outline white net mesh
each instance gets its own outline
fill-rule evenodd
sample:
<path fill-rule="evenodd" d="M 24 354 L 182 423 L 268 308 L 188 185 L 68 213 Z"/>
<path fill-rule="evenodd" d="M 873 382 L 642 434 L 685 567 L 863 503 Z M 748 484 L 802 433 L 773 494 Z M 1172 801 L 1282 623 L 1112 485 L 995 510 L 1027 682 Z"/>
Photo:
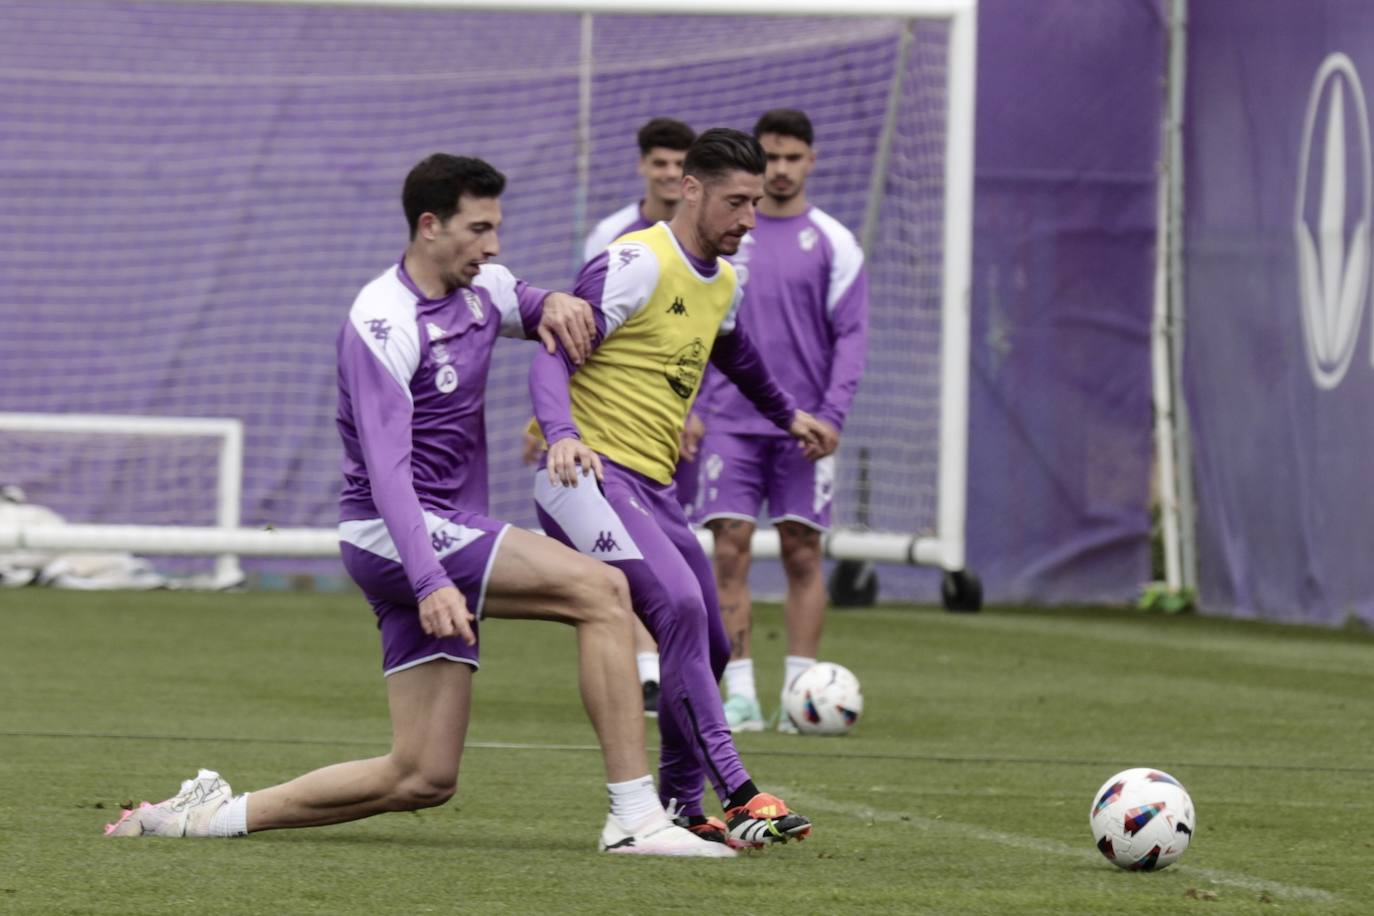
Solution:
<path fill-rule="evenodd" d="M 582 109 L 580 15 L 281 5 L 10 0 L 0 42 L 0 304 L 8 320 L 0 342 L 0 410 L 238 417 L 245 421 L 244 525 L 332 526 L 339 484 L 333 340 L 357 289 L 399 256 L 405 240 L 398 190 L 409 166 L 435 149 L 484 156 L 508 175 L 502 261 L 538 286 L 567 287 L 587 227 L 640 195 L 634 134 L 643 121 L 664 114 L 694 125 L 750 128 L 760 112 L 779 105 L 805 109 L 815 124 L 820 158 L 810 184 L 810 198 L 859 234 L 871 207 L 878 207 L 870 240 L 871 324 L 868 370 L 844 437 L 836 521 L 842 525 L 859 517 L 858 451 L 869 454 L 873 527 L 904 532 L 933 530 L 938 456 L 939 338 L 947 28 L 920 21 L 908 51 L 901 52 L 903 22 L 857 18 L 598 16 L 593 19 L 590 108 Z M 69 440 L 8 449 L 0 478 L 89 521 L 191 524 L 205 517 L 204 476 L 168 459 L 165 445 L 96 446 Z M 527 471 L 519 465 L 519 431 L 529 414 L 525 380 L 530 345 L 502 342 L 488 389 L 493 515 L 532 524 Z M 895 71 L 901 67 L 888 159 L 879 156 Z M 587 185 L 579 186 L 580 123 L 589 124 Z M 877 200 L 869 196 L 875 169 L 883 171 Z"/>

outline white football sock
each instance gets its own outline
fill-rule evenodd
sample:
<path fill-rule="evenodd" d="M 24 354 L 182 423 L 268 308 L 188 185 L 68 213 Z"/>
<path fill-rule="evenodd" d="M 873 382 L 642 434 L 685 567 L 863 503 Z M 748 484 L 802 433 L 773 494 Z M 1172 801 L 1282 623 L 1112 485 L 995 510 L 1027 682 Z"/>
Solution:
<path fill-rule="evenodd" d="M 246 807 L 249 793 L 244 793 L 233 798 L 219 809 L 212 817 L 209 827 L 209 835 L 213 837 L 227 837 L 242 836 L 247 834 L 246 820 L 247 822 Z"/>
<path fill-rule="evenodd" d="M 744 696 L 750 699 L 757 700 L 753 662 L 751 657 L 728 662 L 724 671 L 724 677 L 727 696 Z"/>
<path fill-rule="evenodd" d="M 660 682 L 660 671 L 659 654 L 655 652 L 640 652 L 636 654 L 636 659 L 640 683 L 655 682 Z"/>
<path fill-rule="evenodd" d="M 785 659 L 785 668 L 783 686 L 783 694 L 785 694 L 788 687 L 796 677 L 816 663 L 816 659 L 787 655 Z"/>
<path fill-rule="evenodd" d="M 624 782 L 607 784 L 610 801 L 610 812 L 625 828 L 632 828 L 642 823 L 652 813 L 663 810 L 651 776 L 647 775 Z"/>

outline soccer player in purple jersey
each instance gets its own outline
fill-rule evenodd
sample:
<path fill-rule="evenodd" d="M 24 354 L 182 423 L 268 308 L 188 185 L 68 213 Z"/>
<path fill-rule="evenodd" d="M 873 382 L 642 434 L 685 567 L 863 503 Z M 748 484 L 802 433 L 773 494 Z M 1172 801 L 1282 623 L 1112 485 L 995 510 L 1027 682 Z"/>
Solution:
<path fill-rule="evenodd" d="M 644 195 L 639 201 L 628 204 L 600 221 L 587 236 L 584 246 L 583 262 L 591 260 L 604 251 L 608 245 L 624 234 L 647 228 L 657 222 L 671 219 L 681 198 L 683 167 L 686 152 L 695 138 L 692 128 L 681 121 L 665 117 L 655 117 L 643 125 L 636 135 L 640 154 L 637 170 L 644 181 Z"/>
<path fill-rule="evenodd" d="M 729 644 L 719 612 L 710 565 L 672 490 L 682 430 L 708 359 L 753 399 L 758 409 L 800 443 L 792 447 L 813 460 L 828 454 L 834 445 L 824 425 L 799 409 L 774 381 L 747 334 L 735 323 L 740 291 L 734 269 L 720 256 L 734 253 L 754 222 L 755 207 L 763 192 L 764 154 L 754 137 L 729 129 L 712 129 L 697 137 L 685 159 L 682 202 L 672 220 L 622 237 L 581 269 L 575 292 L 592 303 L 597 328 L 590 357 L 579 367 L 562 351 L 536 354 L 530 373 L 531 394 L 540 428 L 549 444 L 546 471 L 536 474 L 535 493 L 540 520 L 548 534 L 623 571 L 627 578 L 635 610 L 659 644 L 662 662 L 660 797 L 687 827 L 725 844 L 752 847 L 807 836 L 812 825 L 777 798 L 759 790 L 741 762 L 724 717 L 717 681 L 729 656 Z M 704 780 L 711 782 L 726 814 L 726 823 L 707 819 L 702 803 Z M 599 486 L 579 482 L 589 447 Z"/>
<path fill-rule="evenodd" d="M 754 129 L 769 162 L 757 224 L 732 261 L 743 276 L 746 293 L 738 322 L 755 339 L 768 341 L 766 364 L 779 382 L 838 439 L 864 370 L 867 326 L 867 284 L 862 251 L 850 231 L 806 199 L 806 182 L 815 162 L 812 122 L 800 111 L 779 108 L 763 114 Z M 757 697 L 751 653 L 752 610 L 748 585 L 751 540 L 761 505 L 766 499 L 769 518 L 779 532 L 787 588 L 784 608 L 787 643 L 783 688 L 817 659 L 827 598 L 822 576 L 821 534 L 829 528 L 835 471 L 832 456 L 813 463 L 800 458 L 791 444 L 729 381 L 712 372 L 704 384 L 698 407 L 708 428 L 701 449 L 702 482 L 696 516 L 714 533 L 714 564 L 722 611 L 731 644 L 731 659 L 725 670 L 726 716 L 732 730 L 763 730 L 764 720 Z M 788 718 L 779 713 L 779 731 L 796 731 Z"/>
<path fill-rule="evenodd" d="M 487 517 L 487 464 L 483 394 L 496 336 L 540 336 L 552 350 L 555 331 L 564 349 L 583 357 L 593 328 L 586 302 L 529 286 L 496 263 L 504 176 L 482 160 L 435 153 L 408 174 L 402 196 L 411 237 L 401 261 L 367 284 L 358 296 L 338 337 L 339 428 L 344 448 L 340 535 L 343 562 L 378 617 L 394 744 L 385 756 L 331 765 L 276 786 L 236 796 L 214 770 L 200 770 L 172 799 L 128 811 L 107 835 L 232 836 L 273 829 L 336 824 L 387 812 L 440 806 L 454 794 L 469 716 L 473 672 L 477 669 L 479 618 L 554 619 L 577 627 L 582 699 L 602 747 L 611 806 L 599 847 L 608 852 L 713 857 L 734 854 L 673 823 L 659 800 L 646 767 L 643 719 L 635 686 L 629 597 L 624 575 L 557 543 Z M 586 447 L 571 447 L 586 468 L 595 457 Z"/>

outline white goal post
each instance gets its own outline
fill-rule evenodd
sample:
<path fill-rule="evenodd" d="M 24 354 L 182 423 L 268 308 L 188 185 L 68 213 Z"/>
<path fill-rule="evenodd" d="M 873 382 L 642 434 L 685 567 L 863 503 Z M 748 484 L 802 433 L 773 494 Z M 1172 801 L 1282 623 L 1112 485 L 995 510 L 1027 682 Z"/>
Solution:
<path fill-rule="evenodd" d="M 101 414 L 72 414 L 0 412 L 0 431 L 81 435 L 168 438 L 206 437 L 216 440 L 217 463 L 214 502 L 215 526 L 197 529 L 162 526 L 66 524 L 28 527 L 0 524 L 0 550 L 81 551 L 107 551 L 197 555 L 217 554 L 214 581 L 233 584 L 242 578 L 236 554 L 226 539 L 243 534 L 239 529 L 243 474 L 244 434 L 242 421 L 232 418 L 164 417 Z"/>
<path fill-rule="evenodd" d="M 505 13 L 546 12 L 603 16 L 715 16 L 874 17 L 891 20 L 935 20 L 946 30 L 944 123 L 942 188 L 927 193 L 940 196 L 938 348 L 931 346 L 931 359 L 938 359 L 938 452 L 933 517 L 920 532 L 835 529 L 824 538 L 825 555 L 835 559 L 932 566 L 957 575 L 965 572 L 968 458 L 970 314 L 973 194 L 976 28 L 977 0 L 852 0 L 846 3 L 816 0 L 581 0 L 316 0 L 312 5 L 408 9 L 497 11 Z M 47 415 L 27 417 L 52 429 L 68 424 L 85 432 L 98 432 L 102 426 L 145 435 L 211 435 L 224 437 L 216 522 L 213 527 L 102 525 L 71 525 L 30 530 L 0 529 L 0 550 L 18 546 L 82 550 L 105 549 L 163 554 L 217 554 L 226 573 L 239 555 L 314 557 L 337 556 L 337 539 L 332 529 L 264 530 L 240 527 L 239 472 L 230 473 L 229 465 L 242 463 L 243 431 L 235 420 Z M 761 557 L 779 556 L 777 533 L 761 529 L 755 536 L 754 551 Z M 882 200 L 886 148 L 877 150 L 870 209 Z M 890 121 L 902 78 L 896 73 L 880 147 L 890 141 Z M 871 243 L 875 222 L 872 208 L 862 226 L 864 244 Z M 0 414 L 0 430 L 8 424 L 25 422 L 23 414 Z M 309 0 L 254 0 L 263 5 L 305 5 Z M 590 130 L 587 119 L 579 118 L 579 130 Z M 579 161 L 578 172 L 585 179 L 586 165 Z M 580 223 L 588 219 L 585 211 L 574 216 Z M 200 5 L 222 0 L 193 0 Z M 587 154 L 583 143 L 578 160 Z"/>

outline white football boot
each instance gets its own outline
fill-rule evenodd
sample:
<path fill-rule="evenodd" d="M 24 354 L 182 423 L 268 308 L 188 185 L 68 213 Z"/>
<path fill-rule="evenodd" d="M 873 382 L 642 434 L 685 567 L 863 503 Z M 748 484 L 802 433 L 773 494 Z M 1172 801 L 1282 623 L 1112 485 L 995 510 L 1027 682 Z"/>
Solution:
<path fill-rule="evenodd" d="M 737 855 L 733 849 L 722 843 L 709 841 L 678 825 L 660 808 L 633 828 L 626 827 L 613 815 L 609 815 L 599 841 L 599 851 L 610 853 L 689 857 L 728 858 Z"/>
<path fill-rule="evenodd" d="M 125 812 L 119 821 L 105 826 L 105 835 L 118 837 L 131 836 L 210 837 L 210 823 L 215 813 L 233 798 L 231 787 L 214 770 L 201 769 L 195 777 L 184 781 L 178 794 L 156 805 L 144 802 L 137 808 Z"/>

